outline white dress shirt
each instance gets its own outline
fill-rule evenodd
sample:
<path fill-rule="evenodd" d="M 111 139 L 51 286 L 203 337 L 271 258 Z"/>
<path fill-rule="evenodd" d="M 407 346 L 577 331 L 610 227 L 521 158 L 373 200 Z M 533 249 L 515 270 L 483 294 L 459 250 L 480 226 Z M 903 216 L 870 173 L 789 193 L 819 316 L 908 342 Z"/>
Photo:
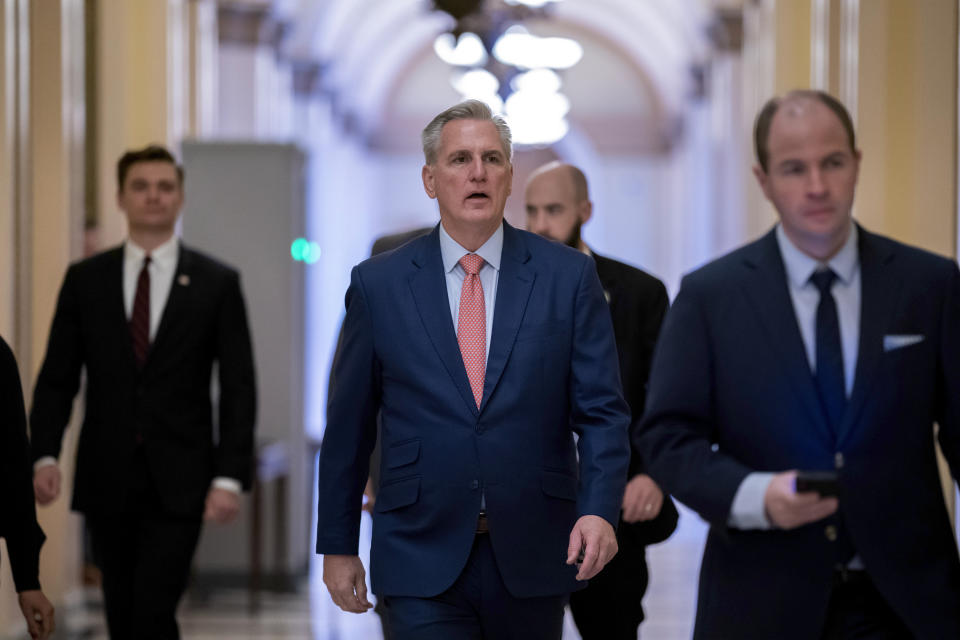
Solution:
<path fill-rule="evenodd" d="M 815 336 L 816 312 L 819 301 L 819 292 L 809 278 L 818 269 L 827 266 L 838 275 L 830 289 L 836 303 L 841 337 L 846 393 L 849 399 L 852 390 L 858 353 L 861 304 L 861 278 L 856 225 L 851 222 L 851 229 L 845 244 L 825 265 L 804 253 L 793 244 L 778 223 L 776 230 L 776 237 L 786 272 L 788 288 L 812 375 L 816 367 L 816 345 Z M 743 529 L 771 529 L 772 525 L 766 516 L 764 502 L 766 490 L 775 473 L 769 472 L 753 472 L 748 475 L 738 487 L 727 523 L 732 527 Z"/>

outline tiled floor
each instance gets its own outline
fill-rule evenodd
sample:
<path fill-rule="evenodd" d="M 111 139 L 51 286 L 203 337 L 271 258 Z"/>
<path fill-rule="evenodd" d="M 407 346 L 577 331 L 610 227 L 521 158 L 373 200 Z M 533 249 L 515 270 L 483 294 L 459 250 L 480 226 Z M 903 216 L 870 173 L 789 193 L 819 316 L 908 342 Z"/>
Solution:
<path fill-rule="evenodd" d="M 201 603 L 186 597 L 179 616 L 184 640 L 377 640 L 381 638 L 378 620 L 373 613 L 357 615 L 343 613 L 333 605 L 321 582 L 318 562 L 301 594 L 263 594 L 261 612 L 255 616 L 248 613 L 246 594 L 241 591 L 218 591 Z M 651 583 L 644 601 L 647 619 L 641 627 L 642 640 L 684 640 L 690 637 L 694 610 L 697 575 L 706 526 L 696 516 L 681 507 L 680 527 L 671 539 L 648 550 Z M 57 637 L 64 640 L 106 640 L 102 614 L 95 604 L 73 608 L 73 613 L 61 621 L 62 632 Z M 568 613 L 565 623 L 564 640 L 574 640 L 579 638 Z M 370 522 L 365 515 L 360 536 L 369 546 Z M 98 594 L 88 594 L 88 600 L 95 601 Z"/>

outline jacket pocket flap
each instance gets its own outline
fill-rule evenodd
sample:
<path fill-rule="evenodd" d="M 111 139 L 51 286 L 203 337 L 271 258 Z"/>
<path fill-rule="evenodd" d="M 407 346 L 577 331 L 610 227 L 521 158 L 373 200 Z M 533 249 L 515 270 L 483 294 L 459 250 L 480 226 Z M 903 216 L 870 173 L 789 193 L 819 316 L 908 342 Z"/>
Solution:
<path fill-rule="evenodd" d="M 572 501 L 576 501 L 577 495 L 577 478 L 561 473 L 547 471 L 542 474 L 542 488 L 545 494 L 555 497 Z"/>
<path fill-rule="evenodd" d="M 417 439 L 392 446 L 385 452 L 387 468 L 392 469 L 414 463 L 418 460 L 420 452 L 420 440 Z"/>
<path fill-rule="evenodd" d="M 385 512 L 412 504 L 418 501 L 420 485 L 420 477 L 417 476 L 397 481 L 387 485 L 381 486 L 375 502 L 375 508 L 377 512 Z"/>

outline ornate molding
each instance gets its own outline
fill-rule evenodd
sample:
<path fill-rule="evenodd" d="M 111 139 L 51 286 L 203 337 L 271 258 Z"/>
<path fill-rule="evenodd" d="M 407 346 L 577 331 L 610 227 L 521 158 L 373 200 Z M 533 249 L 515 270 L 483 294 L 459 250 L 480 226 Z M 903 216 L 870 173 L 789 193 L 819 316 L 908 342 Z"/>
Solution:
<path fill-rule="evenodd" d="M 218 6 L 217 20 L 218 24 L 219 40 L 221 44 L 234 44 L 254 46 L 265 45 L 275 48 L 279 47 L 289 29 L 289 24 L 278 19 L 269 2 L 221 2 Z"/>

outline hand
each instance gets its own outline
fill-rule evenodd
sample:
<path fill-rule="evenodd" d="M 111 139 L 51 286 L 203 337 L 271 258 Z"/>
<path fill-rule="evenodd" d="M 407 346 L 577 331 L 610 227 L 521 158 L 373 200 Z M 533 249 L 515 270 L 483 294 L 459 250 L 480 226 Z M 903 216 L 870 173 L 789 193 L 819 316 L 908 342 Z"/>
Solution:
<path fill-rule="evenodd" d="M 357 555 L 325 555 L 323 563 L 323 580 L 329 591 L 333 602 L 345 612 L 362 613 L 374 606 L 367 600 L 367 591 L 365 581 L 365 571 L 362 563 Z"/>
<path fill-rule="evenodd" d="M 59 496 L 61 484 L 61 476 L 59 468 L 56 464 L 51 464 L 40 467 L 35 470 L 33 482 L 35 495 L 37 502 L 41 505 L 46 505 L 50 503 Z"/>
<path fill-rule="evenodd" d="M 27 625 L 30 636 L 35 640 L 48 639 L 55 629 L 54 616 L 54 608 L 41 591 L 37 590 L 28 590 L 18 593 L 19 604 Z"/>
<path fill-rule="evenodd" d="M 586 581 L 599 573 L 618 551 L 618 546 L 615 532 L 612 525 L 601 517 L 594 515 L 584 515 L 577 520 L 571 532 L 569 539 L 567 565 L 575 564 L 582 548 L 583 559 L 576 577 L 577 580 Z"/>
<path fill-rule="evenodd" d="M 215 487 L 211 487 L 208 492 L 205 504 L 204 520 L 211 521 L 220 524 L 225 524 L 231 522 L 237 517 L 240 507 L 239 495 L 232 491 L 225 489 Z"/>
<path fill-rule="evenodd" d="M 374 505 L 376 501 L 375 490 L 374 492 L 372 479 L 368 477 L 368 479 L 363 494 L 364 499 L 362 505 L 362 511 L 373 513 Z"/>
<path fill-rule="evenodd" d="M 796 493 L 795 484 L 797 472 L 794 470 L 776 474 L 768 486 L 764 496 L 764 505 L 767 516 L 775 526 L 784 529 L 789 529 L 820 520 L 834 513 L 839 505 L 836 497 L 821 497 L 817 492 L 808 492 Z"/>
<path fill-rule="evenodd" d="M 622 504 L 623 520 L 629 523 L 650 520 L 656 517 L 662 508 L 664 497 L 661 490 L 651 477 L 645 474 L 638 474 L 627 483 Z"/>

